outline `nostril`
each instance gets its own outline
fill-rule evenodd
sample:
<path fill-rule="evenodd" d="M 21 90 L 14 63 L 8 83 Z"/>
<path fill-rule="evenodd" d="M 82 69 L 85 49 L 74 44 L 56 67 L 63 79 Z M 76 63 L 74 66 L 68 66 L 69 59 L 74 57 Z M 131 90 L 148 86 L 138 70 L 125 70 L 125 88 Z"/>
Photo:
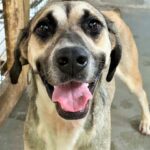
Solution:
<path fill-rule="evenodd" d="M 59 57 L 57 61 L 60 66 L 64 66 L 69 63 L 69 61 L 67 57 L 61 57 L 60 59 Z"/>
<path fill-rule="evenodd" d="M 79 56 L 76 61 L 77 61 L 78 64 L 84 66 L 87 64 L 87 57 L 83 56 Z"/>

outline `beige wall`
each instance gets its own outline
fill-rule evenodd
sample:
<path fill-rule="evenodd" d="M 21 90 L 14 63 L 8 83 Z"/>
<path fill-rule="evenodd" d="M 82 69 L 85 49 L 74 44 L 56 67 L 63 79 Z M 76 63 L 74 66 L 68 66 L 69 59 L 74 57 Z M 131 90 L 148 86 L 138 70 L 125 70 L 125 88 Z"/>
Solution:
<path fill-rule="evenodd" d="M 107 2 L 116 4 L 125 5 L 150 5 L 150 0 L 98 0 L 102 2 Z"/>

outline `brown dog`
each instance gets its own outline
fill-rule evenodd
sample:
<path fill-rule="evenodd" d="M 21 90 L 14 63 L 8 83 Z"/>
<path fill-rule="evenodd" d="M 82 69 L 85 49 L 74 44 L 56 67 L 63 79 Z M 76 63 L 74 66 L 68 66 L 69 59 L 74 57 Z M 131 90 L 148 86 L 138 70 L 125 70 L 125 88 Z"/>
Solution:
<path fill-rule="evenodd" d="M 113 21 L 116 27 L 117 28 L 121 43 L 122 43 L 122 58 L 116 73 L 119 78 L 127 85 L 131 92 L 135 94 L 137 97 L 139 102 L 142 109 L 142 117 L 141 122 L 139 128 L 140 132 L 147 135 L 150 135 L 150 115 L 148 101 L 147 96 L 143 88 L 142 80 L 138 66 L 138 52 L 135 41 L 131 32 L 129 28 L 125 23 L 120 17 L 117 13 L 115 13 L 112 11 L 107 11 L 103 12 L 103 14 L 108 17 L 111 21 Z"/>
<path fill-rule="evenodd" d="M 115 89 L 113 77 L 117 66 L 120 63 L 117 73 L 120 77 L 138 97 L 143 110 L 143 115 L 140 127 L 141 131 L 146 134 L 150 134 L 149 127 L 150 123 L 148 105 L 145 93 L 142 87 L 142 83 L 137 63 L 138 59 L 137 54 L 137 49 L 134 40 L 130 31 L 119 15 L 112 11 L 105 11 L 101 12 L 86 2 L 81 2 L 58 2 L 49 4 L 38 13 L 31 21 L 28 27 L 24 29 L 19 39 L 15 53 L 15 61 L 10 73 L 12 83 L 16 83 L 22 69 L 22 65 L 29 63 L 30 67 L 29 79 L 30 83 L 28 90 L 30 103 L 25 125 L 25 150 L 106 150 L 110 150 L 110 109 Z M 123 54 L 121 60 L 121 53 Z"/>

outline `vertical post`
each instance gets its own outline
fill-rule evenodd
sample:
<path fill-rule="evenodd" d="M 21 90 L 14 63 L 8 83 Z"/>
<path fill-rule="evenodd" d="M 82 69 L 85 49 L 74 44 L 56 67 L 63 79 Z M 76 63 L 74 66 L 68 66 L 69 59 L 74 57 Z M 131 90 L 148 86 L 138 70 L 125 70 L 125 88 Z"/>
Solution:
<path fill-rule="evenodd" d="M 20 30 L 24 28 L 27 24 L 29 19 L 29 9 L 30 7 L 29 0 L 3 0 L 4 19 L 5 27 L 6 44 L 7 54 L 7 69 L 9 70 L 11 67 L 14 61 L 14 50 L 18 35 L 19 35 Z M 23 67 L 22 73 L 21 74 L 19 78 L 19 83 L 15 85 L 11 84 L 9 78 L 9 76 L 6 76 L 6 78 L 3 82 L 4 86 L 3 86 L 5 90 L 4 91 L 2 95 L 0 95 L 0 125 L 2 124 L 9 115 L 19 100 L 23 90 L 26 84 L 27 73 L 28 67 Z"/>
<path fill-rule="evenodd" d="M 14 54 L 13 56 L 14 50 L 14 48 L 16 43 L 17 37 L 19 33 L 20 29 L 24 28 L 27 24 L 29 19 L 29 0 L 3 0 L 4 19 L 5 27 L 6 42 L 7 56 L 7 67 L 9 70 L 12 65 L 14 60 Z"/>

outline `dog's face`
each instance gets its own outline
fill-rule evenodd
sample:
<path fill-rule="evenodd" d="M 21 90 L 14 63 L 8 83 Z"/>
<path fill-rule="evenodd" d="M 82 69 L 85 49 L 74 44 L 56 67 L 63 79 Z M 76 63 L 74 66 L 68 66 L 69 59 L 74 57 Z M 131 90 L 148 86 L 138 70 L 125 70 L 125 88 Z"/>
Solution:
<path fill-rule="evenodd" d="M 47 91 L 47 93 L 54 103 L 56 103 L 56 108 L 58 112 L 63 118 L 68 119 L 79 119 L 83 117 L 87 114 L 89 107 L 89 102 L 92 98 L 96 82 L 98 78 L 102 72 L 104 68 L 108 66 L 111 57 L 111 62 L 107 78 L 109 82 L 112 78 L 116 68 L 119 62 L 121 54 L 120 46 L 117 46 L 118 39 L 114 35 L 116 43 L 116 45 L 112 51 L 112 45 L 109 36 L 109 29 L 115 35 L 114 31 L 109 28 L 108 23 L 103 15 L 96 9 L 89 4 L 85 2 L 59 2 L 47 6 L 38 13 L 32 20 L 27 30 L 23 35 L 20 40 L 16 52 L 16 57 L 17 62 L 15 62 L 10 73 L 12 82 L 16 82 L 18 78 L 19 74 L 21 70 L 21 64 L 24 60 L 28 61 L 34 72 L 39 75 Z M 15 69 L 19 70 L 17 74 Z"/>

